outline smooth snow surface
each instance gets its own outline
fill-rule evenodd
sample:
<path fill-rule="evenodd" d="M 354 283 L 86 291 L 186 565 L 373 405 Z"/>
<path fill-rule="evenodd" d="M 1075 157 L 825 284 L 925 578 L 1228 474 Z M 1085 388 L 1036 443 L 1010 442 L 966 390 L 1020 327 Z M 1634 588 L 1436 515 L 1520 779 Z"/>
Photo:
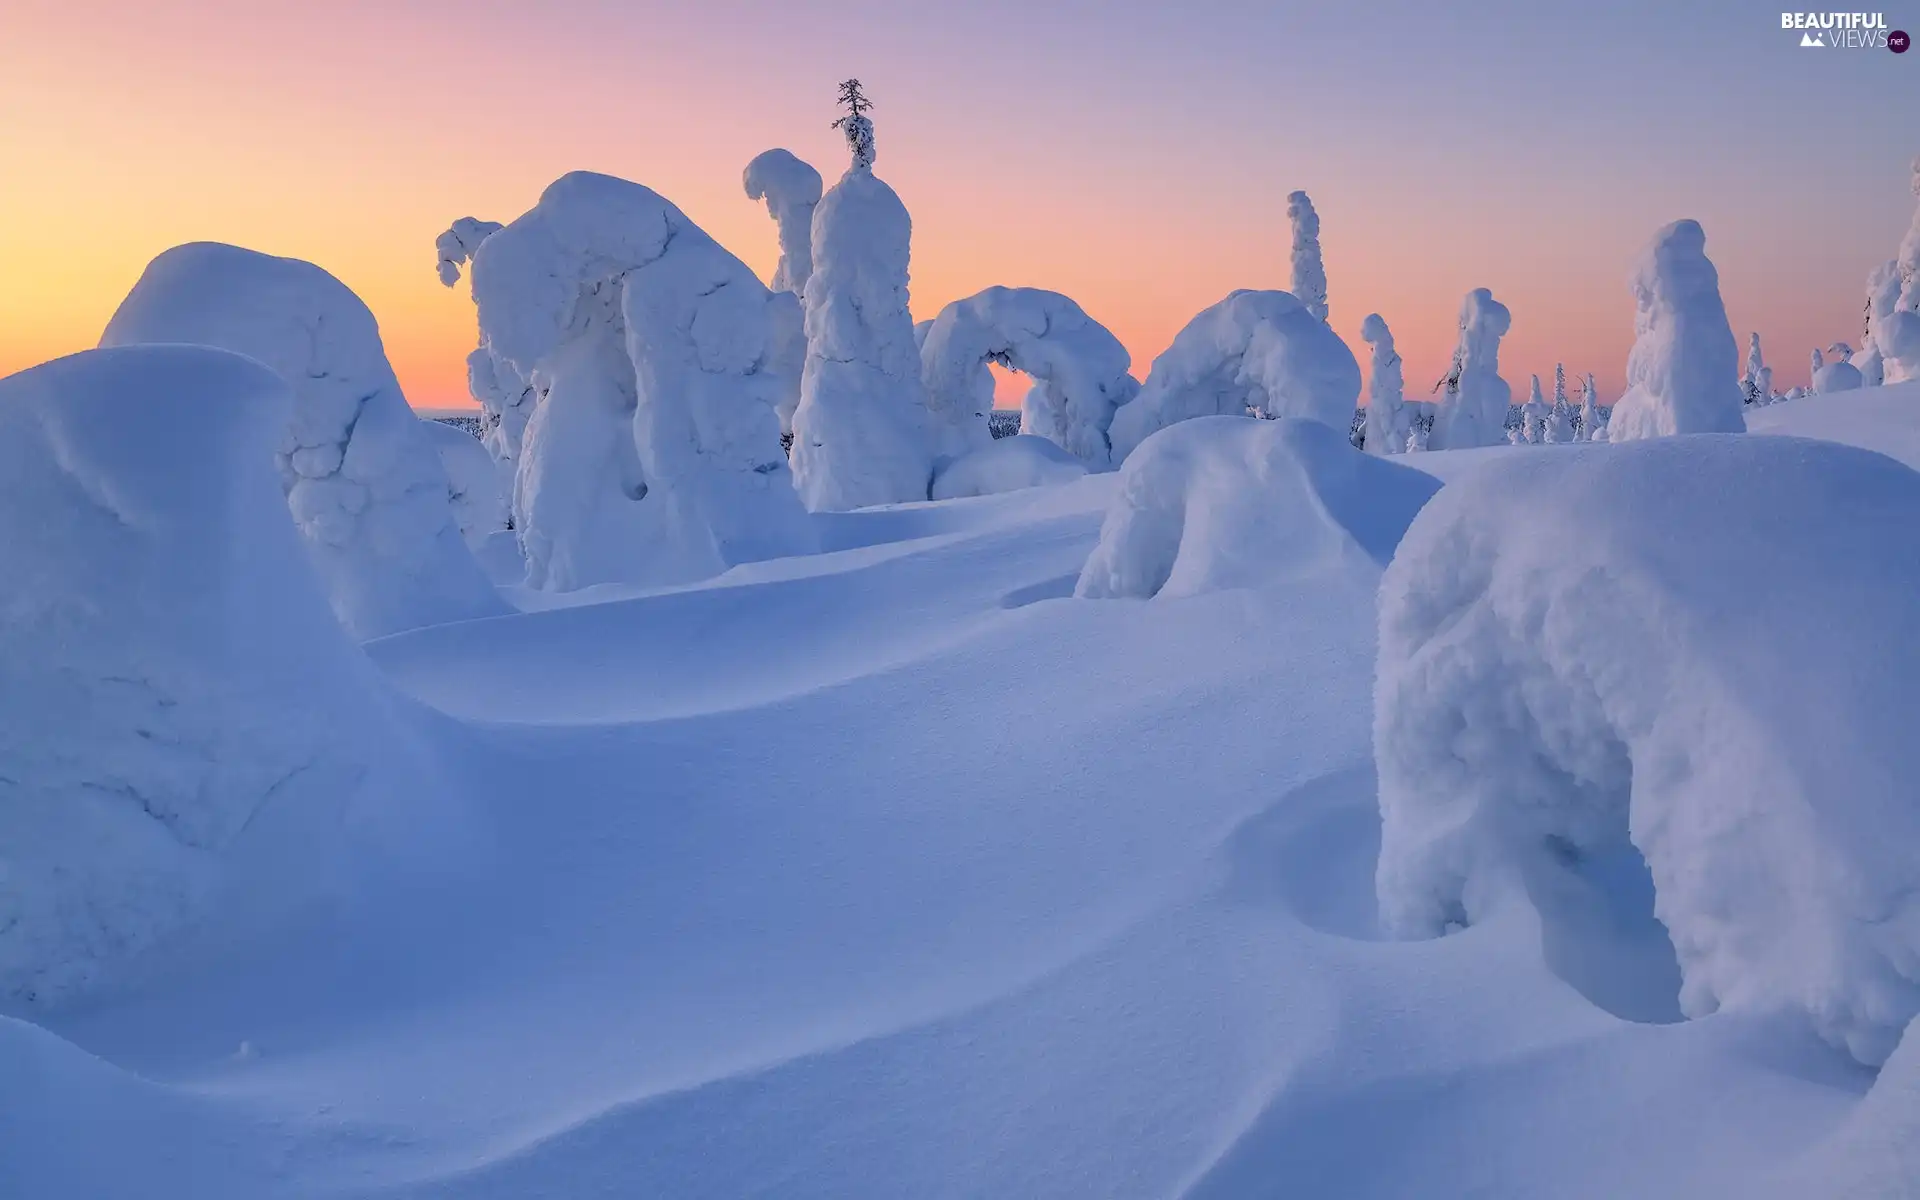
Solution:
<path fill-rule="evenodd" d="M 792 466 L 795 486 L 812 511 L 842 511 L 881 504 L 927 499 L 936 461 L 936 441 L 921 371 L 921 358 L 907 298 L 911 221 L 904 205 L 889 186 L 857 163 L 821 200 L 813 216 L 812 247 L 815 270 L 805 297 L 806 358 L 798 407 L 793 418 Z"/>
<path fill-rule="evenodd" d="M 1698 222 L 1682 219 L 1662 229 L 1646 249 L 1629 283 L 1636 299 L 1636 340 L 1628 359 L 1626 392 L 1615 405 L 1609 423 L 1609 441 L 1620 442 L 1690 433 L 1723 433 L 1744 431 L 1743 398 L 1739 384 L 1739 353 L 1719 290 L 1717 271 L 1705 254 L 1705 235 Z"/>
<path fill-rule="evenodd" d="M 533 586 L 561 591 L 606 582 L 676 583 L 709 577 L 743 561 L 807 551 L 813 539 L 781 449 L 776 407 L 791 390 L 799 352 L 779 298 L 668 201 L 643 186 L 608 176 L 576 171 L 548 186 L 536 207 L 484 241 L 473 258 L 472 283 L 485 349 L 545 392 L 527 425 L 517 467 L 513 511 Z"/>
<path fill-rule="evenodd" d="M 1913 1038 L 1875 1076 L 1814 1036 L 1802 1018 L 1736 1010 L 1676 1024 L 1678 977 L 1640 865 L 1623 853 L 1534 878 L 1541 891 L 1443 939 L 1386 940 L 1374 892 L 1381 825 L 1371 746 L 1377 570 L 1130 602 L 1070 598 L 1124 478 L 1111 473 L 999 495 L 814 516 L 825 554 L 750 563 L 683 587 L 512 593 L 543 610 L 407 632 L 366 648 L 389 683 L 439 712 L 356 700 L 431 751 L 437 775 L 306 833 L 378 825 L 386 852 L 335 904 L 288 912 L 256 903 L 299 858 L 247 854 L 246 930 L 200 928 L 139 982 L 57 1009 L 0 1001 L 0 1196 L 222 1200 L 498 1200 L 669 1197 L 1405 1198 L 1884 1200 L 1913 1192 L 1917 1082 Z M 1720 627 L 1760 669 L 1856 634 L 1904 656 L 1903 621 L 1879 628 L 1875 609 L 1788 610 L 1788 596 L 1746 595 Z M 1778 405 L 1755 420 L 1920 451 L 1920 402 L 1892 387 Z M 1506 463 L 1578 465 L 1580 447 L 1500 447 L 1407 459 L 1454 488 Z M 1537 512 L 1500 511 L 1495 525 L 1577 543 L 1613 509 L 1557 497 Z M 1284 472 L 1235 500 L 1278 510 L 1294 487 Z M 332 715 L 269 728 L 347 746 Z M 1819 704 L 1794 743 L 1832 731 Z M 280 654 L 306 654 L 307 639 L 275 633 Z"/>
<path fill-rule="evenodd" d="M 1888 458 L 1821 442 L 1755 437 L 1701 437 L 1512 457 L 1448 485 L 1412 526 L 1382 585 L 1375 735 L 1385 824 L 1378 882 L 1384 920 L 1399 934 L 1430 935 L 1492 918 L 1511 893 L 1535 892 L 1549 938 L 1570 937 L 1555 914 L 1573 881 L 1641 856 L 1651 873 L 1650 910 L 1669 932 L 1681 976 L 1679 1009 L 1696 1018 L 1716 1011 L 1795 1012 L 1867 1065 L 1883 1062 L 1920 1006 L 1920 804 L 1920 745 L 1908 726 L 1920 698 L 1920 649 L 1887 633 L 1910 620 L 1920 576 L 1920 474 Z M 1550 509 L 1583 514 L 1578 538 L 1551 523 L 1510 517 Z M 1604 980 L 1616 987 L 1629 969 L 1616 963 Z M 1630 1003 L 1645 1012 L 1656 998 L 1641 992 Z"/>
<path fill-rule="evenodd" d="M 932 482 L 932 499 L 943 500 L 981 496 L 1074 480 L 1088 473 L 1085 464 L 1049 439 L 1022 434 L 991 441 L 943 466 Z"/>
<path fill-rule="evenodd" d="M 1286 291 L 1237 291 L 1193 318 L 1154 362 L 1138 396 L 1117 411 L 1110 428 L 1113 462 L 1120 463 L 1152 434 L 1178 422 L 1203 416 L 1259 414 L 1270 417 L 1298 417 L 1320 421 L 1345 433 L 1358 405 L 1361 376 L 1356 358 L 1337 334 Z"/>
<path fill-rule="evenodd" d="M 219 347 L 251 357 L 277 370 L 293 389 L 293 408 L 276 451 L 288 505 L 326 584 L 339 619 L 358 637 L 369 638 L 437 622 L 496 615 L 507 611 L 462 541 L 448 502 L 447 474 L 394 377 L 372 313 L 347 286 L 313 264 L 213 242 L 176 246 L 155 258 L 117 310 L 100 340 L 103 347 L 151 343 L 184 343 Z"/>
<path fill-rule="evenodd" d="M 335 620 L 286 510 L 272 459 L 293 409 L 285 382 L 254 360 L 203 347 L 159 346 L 91 351 L 0 380 L 0 539 L 8 560 L 0 581 L 0 916 L 0 996 L 42 1004 L 69 1000 L 205 912 L 222 881 L 223 854 L 251 828 L 309 806 L 308 817 L 337 812 L 382 738 L 369 729 L 380 701 L 379 683 Z M 7 1187 L 7 1122 L 0 1118 L 0 1195 L 78 1195 Z M 0 1092 L 16 1093 L 32 1079 L 12 1072 L 0 1050 Z"/>
<path fill-rule="evenodd" d="M 1360 453 L 1340 434 L 1317 421 L 1208 417 L 1179 423 L 1151 437 L 1127 460 L 1098 545 L 1079 576 L 1075 595 L 1091 599 L 1193 595 L 1222 589 L 1318 578 L 1371 581 L 1391 557 L 1403 530 L 1439 486 L 1431 476 Z"/>
<path fill-rule="evenodd" d="M 1108 431 L 1116 407 L 1131 400 L 1140 387 L 1130 373 L 1131 357 L 1119 340 L 1066 296 L 1040 289 L 995 287 L 947 305 L 924 334 L 917 334 L 939 456 L 950 458 L 975 450 L 991 439 L 986 420 L 993 406 L 994 384 L 987 364 L 994 363 L 1026 374 L 1035 381 L 1023 404 L 1022 433 L 1052 440 L 1094 470 L 1110 463 Z"/>

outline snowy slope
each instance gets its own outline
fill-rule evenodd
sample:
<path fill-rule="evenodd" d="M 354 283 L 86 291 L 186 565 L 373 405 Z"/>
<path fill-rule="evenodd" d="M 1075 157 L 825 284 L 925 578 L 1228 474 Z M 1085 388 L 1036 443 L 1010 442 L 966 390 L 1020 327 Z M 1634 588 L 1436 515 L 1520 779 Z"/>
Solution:
<path fill-rule="evenodd" d="M 1376 613 L 1371 580 L 1316 580 L 1145 601 L 1070 599 L 1118 480 L 1106 474 L 1057 487 L 816 517 L 829 554 L 751 564 L 689 588 L 593 588 L 518 615 L 420 630 L 373 642 L 367 652 L 398 688 L 437 710 L 416 715 L 471 837 L 409 824 L 412 854 L 447 871 L 378 873 L 345 905 L 284 926 L 264 945 L 210 932 L 144 988 L 0 1023 L 0 1195 L 78 1197 L 903 1197 L 1618 1196 L 1801 1195 L 1841 1163 L 1854 1196 L 1900 1195 L 1903 1135 L 1915 1122 L 1913 1046 L 1896 1052 L 1880 1082 L 1790 1021 L 1744 1013 L 1675 1024 L 1637 1024 L 1606 1013 L 1548 968 L 1538 919 L 1519 906 L 1447 939 L 1399 944 L 1381 938 L 1372 885 L 1380 832 L 1369 744 Z M 1920 405 L 1890 433 L 1841 405 L 1890 403 L 1890 390 L 1778 406 L 1756 419 L 1920 445 Z M 1413 455 L 1406 462 L 1448 480 L 1492 457 L 1565 453 L 1531 447 Z"/>

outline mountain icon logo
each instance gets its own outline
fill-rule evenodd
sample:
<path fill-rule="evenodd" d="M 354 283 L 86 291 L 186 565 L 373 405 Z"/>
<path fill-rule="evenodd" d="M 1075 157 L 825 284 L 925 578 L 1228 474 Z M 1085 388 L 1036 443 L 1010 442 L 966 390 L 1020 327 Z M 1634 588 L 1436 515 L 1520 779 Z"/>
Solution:
<path fill-rule="evenodd" d="M 1804 34 L 1799 46 L 1804 47 L 1815 47 L 1824 48 L 1823 34 L 1808 32 Z"/>

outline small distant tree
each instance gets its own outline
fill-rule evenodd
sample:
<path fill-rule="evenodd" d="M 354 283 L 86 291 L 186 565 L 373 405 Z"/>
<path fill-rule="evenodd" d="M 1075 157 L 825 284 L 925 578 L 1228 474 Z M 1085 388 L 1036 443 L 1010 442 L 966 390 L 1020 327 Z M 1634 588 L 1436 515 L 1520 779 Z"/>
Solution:
<path fill-rule="evenodd" d="M 1743 398 L 1747 405 L 1755 405 L 1764 403 L 1758 383 L 1760 373 L 1764 365 L 1763 361 L 1759 334 L 1755 332 L 1750 335 L 1750 340 L 1745 373 L 1742 379 Z"/>
<path fill-rule="evenodd" d="M 1839 362 L 1849 364 L 1854 353 L 1853 349 L 1849 344 L 1842 342 L 1836 342 L 1828 348 L 1827 353 L 1836 357 Z"/>
<path fill-rule="evenodd" d="M 851 78 L 839 84 L 838 103 L 848 111 L 832 123 L 832 128 L 842 131 L 852 154 L 854 168 L 870 169 L 876 157 L 873 123 L 865 114 L 874 106 L 861 90 L 860 80 Z"/>
<path fill-rule="evenodd" d="M 1324 321 L 1328 318 L 1327 282 L 1320 243 L 1320 221 L 1308 194 L 1297 190 L 1288 196 L 1288 215 L 1292 226 L 1291 275 L 1291 290 L 1303 306 L 1316 317 Z"/>

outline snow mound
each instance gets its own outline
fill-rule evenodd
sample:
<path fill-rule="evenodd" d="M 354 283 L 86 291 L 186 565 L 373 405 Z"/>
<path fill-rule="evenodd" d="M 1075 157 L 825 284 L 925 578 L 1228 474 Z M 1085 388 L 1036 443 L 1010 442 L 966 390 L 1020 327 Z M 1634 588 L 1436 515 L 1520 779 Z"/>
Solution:
<path fill-rule="evenodd" d="M 922 369 L 938 439 L 937 453 L 952 458 L 983 446 L 991 438 L 986 419 L 994 404 L 989 362 L 1022 372 L 1034 380 L 1023 409 L 1022 432 L 1051 440 L 1091 467 L 1104 469 L 1109 463 L 1108 429 L 1116 407 L 1131 400 L 1140 387 L 1130 374 L 1131 356 L 1117 338 L 1064 295 L 1040 289 L 995 286 L 944 307 L 921 341 Z"/>
<path fill-rule="evenodd" d="M 937 500 L 968 498 L 1072 481 L 1088 473 L 1085 464 L 1049 439 L 1024 434 L 994 440 L 946 464 L 933 479 L 930 499 Z"/>
<path fill-rule="evenodd" d="M 1083 598 L 1181 596 L 1328 574 L 1372 580 L 1393 554 L 1403 531 L 1440 485 L 1430 475 L 1356 451 L 1343 434 L 1318 421 L 1293 418 L 1269 422 L 1215 416 L 1182 422 L 1149 438 L 1125 464 L 1097 546 L 1081 572 L 1075 594 Z"/>
<path fill-rule="evenodd" d="M 456 522 L 469 548 L 479 554 L 493 534 L 510 529 L 511 476 L 479 440 L 461 428 L 442 421 L 423 420 L 423 430 L 435 448 L 449 479 L 449 499 Z"/>
<path fill-rule="evenodd" d="M 1274 418 L 1299 417 L 1318 421 L 1343 432 L 1349 428 L 1358 405 L 1362 374 L 1352 352 L 1331 328 L 1288 292 L 1240 290 L 1197 315 L 1154 362 L 1138 396 L 1115 413 L 1110 432 L 1114 462 L 1121 462 L 1152 434 L 1175 423 L 1202 416 L 1258 414 Z"/>
<path fill-rule="evenodd" d="M 1661 229 L 1643 254 L 1630 283 L 1636 299 L 1636 342 L 1629 355 L 1626 392 L 1616 404 L 1609 424 L 1609 441 L 1616 442 L 1693 433 L 1744 431 L 1739 350 L 1719 292 L 1717 271 L 1704 252 L 1705 234 L 1697 221 L 1679 220 Z"/>
<path fill-rule="evenodd" d="M 212 890 L 220 857 L 265 806 L 298 806 L 361 768 L 360 722 L 379 701 L 369 667 L 335 621 L 287 514 L 272 456 L 292 411 L 286 383 L 259 363 L 224 351 L 192 346 L 146 346 L 85 352 L 0 380 L 0 538 L 10 560 L 0 584 L 0 842 L 0 996 L 47 1003 L 81 990 L 200 913 Z"/>
<path fill-rule="evenodd" d="M 1678 955 L 1681 1011 L 1792 1009 L 1868 1065 L 1882 1061 L 1920 1005 L 1920 829 L 1920 744 L 1909 727 L 1920 693 L 1920 648 L 1903 636 L 1920 576 L 1920 475 L 1876 453 L 1796 439 L 1706 436 L 1493 460 L 1453 483 L 1416 520 L 1382 582 L 1375 729 L 1384 832 L 1377 881 L 1384 922 L 1403 937 L 1430 936 L 1486 916 L 1516 880 L 1578 870 L 1581 863 L 1638 852 L 1652 876 L 1652 907 Z M 1585 513 L 1581 536 L 1511 514 L 1552 510 Z"/>
<path fill-rule="evenodd" d="M 793 418 L 792 464 L 796 487 L 811 511 L 838 511 L 927 498 L 934 467 L 932 432 L 908 291 L 911 221 L 905 206 L 890 187 L 857 162 L 816 206 L 812 231 L 813 272 L 805 299 L 806 356 L 799 403 Z"/>
<path fill-rule="evenodd" d="M 156 342 L 214 346 L 252 357 L 277 371 L 292 387 L 293 407 L 276 449 L 286 501 L 326 584 L 337 616 L 362 640 L 434 623 L 502 614 L 506 608 L 463 543 L 448 503 L 449 484 L 438 455 L 405 399 L 387 359 L 373 315 L 348 287 L 312 263 L 211 242 L 176 246 L 154 259 L 114 315 L 100 340 L 103 348 Z"/>
<path fill-rule="evenodd" d="M 1824 365 L 1812 378 L 1814 393 L 1827 394 L 1858 389 L 1863 386 L 1864 380 L 1859 368 L 1846 361 L 1838 361 Z"/>
<path fill-rule="evenodd" d="M 778 402 L 790 391 L 798 343 L 787 344 L 777 299 L 749 270 L 670 203 L 642 185 L 579 171 L 550 184 L 534 208 L 480 244 L 471 279 L 485 348 L 544 393 L 526 426 L 516 477 L 514 511 L 532 586 L 564 591 L 601 582 L 674 583 L 709 577 L 741 562 L 810 551 L 814 543 L 779 444 Z"/>

